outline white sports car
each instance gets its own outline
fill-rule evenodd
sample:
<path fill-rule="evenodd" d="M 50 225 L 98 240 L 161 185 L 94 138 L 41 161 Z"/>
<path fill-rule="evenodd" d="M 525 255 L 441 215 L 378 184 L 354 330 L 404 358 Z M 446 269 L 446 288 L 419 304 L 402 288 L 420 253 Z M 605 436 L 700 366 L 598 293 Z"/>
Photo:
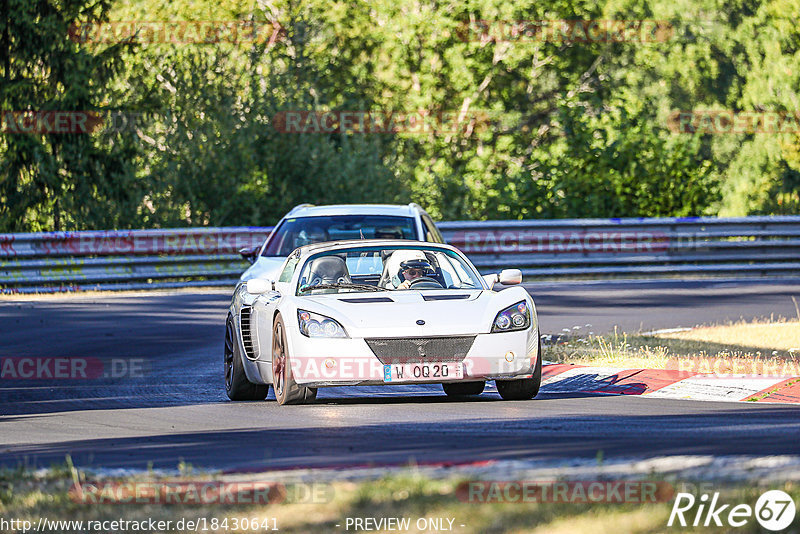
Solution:
<path fill-rule="evenodd" d="M 335 386 L 441 383 L 447 396 L 480 395 L 487 380 L 495 380 L 500 397 L 507 400 L 532 399 L 538 392 L 541 380 L 541 351 L 536 310 L 531 297 L 521 286 L 497 292 L 491 290 L 494 284 L 514 285 L 521 283 L 521 271 L 513 269 L 482 277 L 462 252 L 449 245 L 399 240 L 361 240 L 307 245 L 295 250 L 284 263 L 277 281 L 253 278 L 236 286 L 226 324 L 224 359 L 226 392 L 231 400 L 256 400 L 266 398 L 270 383 L 280 404 L 296 404 L 314 401 L 318 387 Z"/>

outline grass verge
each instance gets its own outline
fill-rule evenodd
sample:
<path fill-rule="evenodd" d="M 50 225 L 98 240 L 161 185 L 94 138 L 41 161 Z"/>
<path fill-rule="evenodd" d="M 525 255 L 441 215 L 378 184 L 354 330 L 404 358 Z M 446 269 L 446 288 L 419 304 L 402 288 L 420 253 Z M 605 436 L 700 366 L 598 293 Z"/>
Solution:
<path fill-rule="evenodd" d="M 800 321 L 781 319 L 730 323 L 721 325 L 703 326 L 685 330 L 646 334 L 632 334 L 615 331 L 609 335 L 586 335 L 572 334 L 568 339 L 545 347 L 543 353 L 545 360 L 561 363 L 601 366 L 662 369 L 679 367 L 682 360 L 692 360 L 696 369 L 702 371 L 704 364 L 711 370 L 724 371 L 736 374 L 767 374 L 797 376 L 800 369 Z"/>
<path fill-rule="evenodd" d="M 86 475 L 69 468 L 57 468 L 42 472 L 33 472 L 20 469 L 0 471 L 0 517 L 27 520 L 36 525 L 39 519 L 85 521 L 141 520 L 172 521 L 173 525 L 182 518 L 192 520 L 205 519 L 208 532 L 252 532 L 253 528 L 233 528 L 234 519 L 248 518 L 252 522 L 276 525 L 280 532 L 295 533 L 347 532 L 347 518 L 409 518 L 409 532 L 431 531 L 429 525 L 418 528 L 425 519 L 444 521 L 447 526 L 452 519 L 452 532 L 461 533 L 646 533 L 669 531 L 666 526 L 672 507 L 672 498 L 666 498 L 664 502 L 642 504 L 638 503 L 563 502 L 557 503 L 526 502 L 481 503 L 469 502 L 457 489 L 464 480 L 459 478 L 430 479 L 410 469 L 406 472 L 381 479 L 361 482 L 335 482 L 320 494 L 326 497 L 315 502 L 285 502 L 278 504 L 209 504 L 198 505 L 109 503 L 91 504 L 77 502 L 73 490 L 76 479 L 86 485 Z M 789 493 L 797 503 L 800 498 L 800 487 L 789 483 L 761 488 L 745 483 L 738 485 L 718 485 L 703 492 L 720 492 L 719 503 L 753 504 L 766 489 L 780 489 Z M 158 482 L 158 478 L 150 474 L 130 478 L 105 478 L 104 483 Z M 210 480 L 210 476 L 185 476 L 167 479 L 169 483 Z M 679 529 L 690 532 L 727 532 L 731 527 Z M 758 524 L 751 518 L 747 525 L 735 531 L 744 533 L 759 532 Z M 220 523 L 228 517 L 227 527 L 210 528 L 214 519 Z M 180 532 L 188 530 L 173 527 L 167 531 Z M 696 508 L 685 515 L 692 520 Z M 392 531 L 385 527 L 374 532 Z M 691 483 L 692 488 L 703 487 Z M 671 487 L 681 488 L 674 482 Z"/>

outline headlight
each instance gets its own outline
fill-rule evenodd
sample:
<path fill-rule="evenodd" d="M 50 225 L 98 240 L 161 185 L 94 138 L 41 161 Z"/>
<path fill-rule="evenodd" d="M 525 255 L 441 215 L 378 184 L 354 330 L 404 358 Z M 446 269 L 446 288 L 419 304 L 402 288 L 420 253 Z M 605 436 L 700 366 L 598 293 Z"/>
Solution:
<path fill-rule="evenodd" d="M 343 327 L 335 320 L 322 315 L 302 310 L 298 310 L 298 317 L 300 332 L 307 337 L 336 338 L 344 338 L 348 337 Z"/>
<path fill-rule="evenodd" d="M 492 333 L 501 332 L 508 332 L 528 329 L 531 323 L 531 316 L 530 308 L 525 301 L 521 301 L 499 312 L 495 318 L 493 324 L 491 331 Z"/>

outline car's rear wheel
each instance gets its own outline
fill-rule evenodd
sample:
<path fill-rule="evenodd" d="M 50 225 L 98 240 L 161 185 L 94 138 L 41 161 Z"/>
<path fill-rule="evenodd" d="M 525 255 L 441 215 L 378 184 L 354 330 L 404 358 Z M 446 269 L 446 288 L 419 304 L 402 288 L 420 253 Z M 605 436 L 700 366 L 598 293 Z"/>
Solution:
<path fill-rule="evenodd" d="M 235 331 L 232 317 L 228 316 L 226 323 L 226 328 L 224 348 L 224 369 L 226 393 L 230 399 L 235 401 L 258 400 L 262 400 L 266 398 L 269 389 L 269 385 L 255 384 L 249 381 L 246 376 L 242 359 L 234 333 Z"/>
<path fill-rule="evenodd" d="M 272 353 L 273 389 L 277 400 L 280 405 L 293 404 L 302 404 L 310 402 L 316 398 L 317 388 L 312 388 L 299 385 L 295 382 L 292 372 L 290 359 L 288 354 L 285 330 L 281 315 L 279 313 L 274 320 Z"/>
<path fill-rule="evenodd" d="M 478 382 L 465 382 L 443 383 L 442 386 L 445 393 L 450 397 L 460 397 L 481 395 L 485 387 L 485 381 L 480 381 Z"/>
<path fill-rule="evenodd" d="M 540 389 L 542 374 L 541 339 L 539 339 L 538 346 L 537 361 L 532 378 L 513 380 L 497 380 L 496 385 L 501 398 L 505 400 L 529 400 L 535 397 L 538 393 Z"/>

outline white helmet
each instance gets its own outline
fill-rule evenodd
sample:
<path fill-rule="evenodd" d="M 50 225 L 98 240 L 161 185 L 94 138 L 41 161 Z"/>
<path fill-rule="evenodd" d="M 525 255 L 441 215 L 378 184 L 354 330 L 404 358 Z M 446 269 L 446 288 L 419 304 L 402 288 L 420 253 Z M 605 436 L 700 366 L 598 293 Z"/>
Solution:
<path fill-rule="evenodd" d="M 410 260 L 423 260 L 427 261 L 425 254 L 419 250 L 412 250 L 402 249 L 394 252 L 386 261 L 380 283 L 381 287 L 388 287 L 397 288 L 403 281 L 400 275 L 401 267 L 401 263 Z"/>

